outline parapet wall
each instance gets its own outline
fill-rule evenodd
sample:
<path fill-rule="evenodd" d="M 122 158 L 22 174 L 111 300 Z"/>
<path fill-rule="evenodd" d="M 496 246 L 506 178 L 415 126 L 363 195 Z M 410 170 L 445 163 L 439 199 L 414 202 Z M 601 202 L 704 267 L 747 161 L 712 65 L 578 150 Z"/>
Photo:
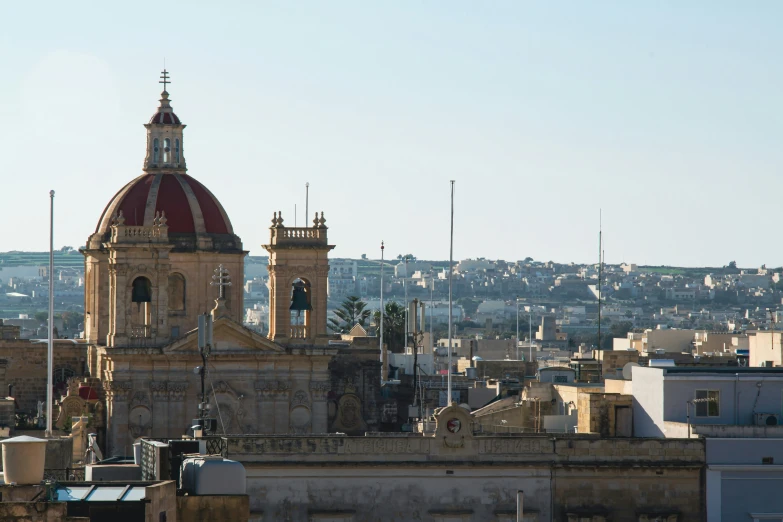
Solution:
<path fill-rule="evenodd" d="M 277 464 L 330 463 L 347 462 L 424 464 L 460 461 L 473 464 L 507 462 L 541 462 L 568 465 L 586 464 L 593 465 L 628 464 L 657 466 L 666 465 L 702 465 L 705 460 L 704 441 L 696 439 L 679 439 L 597 438 L 593 437 L 524 435 L 466 436 L 455 443 L 430 436 L 376 436 L 352 437 L 336 436 L 305 436 L 231 437 L 227 439 L 228 457 L 246 463 L 273 462 Z"/>

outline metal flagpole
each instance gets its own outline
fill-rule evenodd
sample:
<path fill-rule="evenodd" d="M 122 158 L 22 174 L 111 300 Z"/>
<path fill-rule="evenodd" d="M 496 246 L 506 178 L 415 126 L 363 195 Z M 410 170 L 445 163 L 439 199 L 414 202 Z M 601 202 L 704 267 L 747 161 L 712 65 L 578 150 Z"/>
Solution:
<path fill-rule="evenodd" d="M 517 295 L 516 300 L 516 348 L 517 348 L 516 352 L 518 362 L 520 359 L 520 352 L 519 329 L 519 298 Z"/>
<path fill-rule="evenodd" d="M 408 337 L 409 333 L 408 328 L 409 315 L 409 310 L 407 289 L 406 280 L 408 276 L 408 258 L 407 253 L 404 259 L 405 267 L 405 275 L 403 279 L 404 296 L 405 304 L 404 314 L 405 320 L 405 339 L 404 343 L 405 349 L 407 355 L 408 341 Z"/>
<path fill-rule="evenodd" d="M 384 305 L 383 300 L 384 280 L 383 276 L 384 260 L 384 243 L 382 240 L 381 249 L 381 254 L 380 299 L 380 342 L 381 372 L 381 383 L 387 379 L 384 373 L 383 363 L 385 354 L 384 353 Z"/>
<path fill-rule="evenodd" d="M 448 368 L 447 372 L 448 377 L 447 386 L 447 406 L 451 404 L 452 400 L 452 339 L 453 335 L 452 331 L 453 311 L 453 247 L 453 229 L 454 207 L 454 188 L 455 180 L 450 180 L 451 188 L 451 202 L 450 225 L 450 246 L 449 269 L 449 303 L 448 332 Z"/>
<path fill-rule="evenodd" d="M 54 309 L 54 272 L 53 249 L 53 218 L 54 190 L 50 190 L 50 244 L 49 267 L 49 300 L 48 323 L 48 339 L 47 362 L 47 400 L 46 427 L 45 437 L 51 437 L 52 435 L 53 367 L 53 331 Z"/>

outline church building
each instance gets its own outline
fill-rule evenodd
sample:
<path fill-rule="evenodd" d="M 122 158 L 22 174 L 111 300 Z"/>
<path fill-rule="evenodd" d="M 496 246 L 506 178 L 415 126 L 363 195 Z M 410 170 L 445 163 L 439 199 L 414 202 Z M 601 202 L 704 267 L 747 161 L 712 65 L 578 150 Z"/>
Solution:
<path fill-rule="evenodd" d="M 142 173 L 123 186 L 106 205 L 82 252 L 85 258 L 85 336 L 89 374 L 100 383 L 105 399 L 105 454 L 130 455 L 131 445 L 139 436 L 180 437 L 199 416 L 201 386 L 199 368 L 202 364 L 197 329 L 200 314 L 210 313 L 214 317 L 213 342 L 207 365 L 206 394 L 210 417 L 217 418 L 218 433 L 241 434 L 327 433 L 346 426 L 340 405 L 357 417 L 354 428 L 367 427 L 362 418 L 362 390 L 376 393 L 380 383 L 361 387 L 356 381 L 366 382 L 365 375 L 336 375 L 330 364 L 341 349 L 327 333 L 327 279 L 329 271 L 327 229 L 323 212 L 316 215 L 310 227 L 285 226 L 282 213 L 274 212 L 268 244 L 263 246 L 269 253 L 270 331 L 267 338 L 242 326 L 244 257 L 248 254 L 233 228 L 227 212 L 212 192 L 188 173 L 184 132 L 185 126 L 173 110 L 167 90 L 168 74 L 164 70 L 160 105 L 145 126 L 147 137 Z M 367 377 L 379 374 L 377 367 L 367 371 Z"/>

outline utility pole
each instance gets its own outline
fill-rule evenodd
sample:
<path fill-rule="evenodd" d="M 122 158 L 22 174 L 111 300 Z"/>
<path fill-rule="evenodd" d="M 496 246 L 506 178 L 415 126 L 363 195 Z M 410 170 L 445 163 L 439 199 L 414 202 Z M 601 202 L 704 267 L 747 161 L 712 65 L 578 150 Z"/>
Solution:
<path fill-rule="evenodd" d="M 602 238 L 602 212 L 599 208 L 599 255 L 598 278 L 598 339 L 597 348 L 601 349 L 601 318 L 602 296 L 602 277 L 603 261 Z"/>
<path fill-rule="evenodd" d="M 49 281 L 48 326 L 47 361 L 47 396 L 46 428 L 45 437 L 52 437 L 53 389 L 53 351 L 54 339 L 53 335 L 54 315 L 54 290 L 53 229 L 53 210 L 55 191 L 50 189 L 50 241 L 49 264 Z"/>
<path fill-rule="evenodd" d="M 379 335 L 381 366 L 381 382 L 384 382 L 388 378 L 384 373 L 384 362 L 386 355 L 384 349 L 384 314 L 385 314 L 383 298 L 384 284 L 383 270 L 384 266 L 384 243 L 382 240 L 381 247 L 381 263 L 380 286 L 380 335 Z"/>
<path fill-rule="evenodd" d="M 408 301 L 407 286 L 406 282 L 408 275 L 408 256 L 407 253 L 404 257 L 405 270 L 405 274 L 403 280 L 405 307 L 404 311 L 405 315 L 405 337 L 404 344 L 406 353 L 407 353 L 409 334 L 408 322 L 409 320 L 409 310 Z"/>
<path fill-rule="evenodd" d="M 516 300 L 516 345 L 517 360 L 520 361 L 520 352 L 519 329 L 519 298 L 517 295 Z"/>
<path fill-rule="evenodd" d="M 448 361 L 447 406 L 451 405 L 452 399 L 452 339 L 453 335 L 452 331 L 453 311 L 453 252 L 454 208 L 454 190 L 455 180 L 450 180 L 451 188 L 451 201 L 450 224 L 450 244 L 449 267 L 449 306 L 448 329 Z"/>

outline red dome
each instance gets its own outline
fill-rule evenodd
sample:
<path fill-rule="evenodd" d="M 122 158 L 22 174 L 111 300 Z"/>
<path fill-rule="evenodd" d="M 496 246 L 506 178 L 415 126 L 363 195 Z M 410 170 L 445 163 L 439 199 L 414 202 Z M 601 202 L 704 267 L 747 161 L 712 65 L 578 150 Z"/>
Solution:
<path fill-rule="evenodd" d="M 152 117 L 149 122 L 151 124 L 172 124 L 177 125 L 182 124 L 177 116 L 177 115 L 172 112 L 156 112 Z"/>
<path fill-rule="evenodd" d="M 184 173 L 167 173 L 149 174 L 145 173 L 130 182 L 115 195 L 104 210 L 96 230 L 97 233 L 107 233 L 113 217 L 121 210 L 127 226 L 152 226 L 156 212 L 161 211 L 165 212 L 169 234 L 233 234 L 233 229 L 226 213 L 222 206 L 212 193 L 198 181 Z"/>

